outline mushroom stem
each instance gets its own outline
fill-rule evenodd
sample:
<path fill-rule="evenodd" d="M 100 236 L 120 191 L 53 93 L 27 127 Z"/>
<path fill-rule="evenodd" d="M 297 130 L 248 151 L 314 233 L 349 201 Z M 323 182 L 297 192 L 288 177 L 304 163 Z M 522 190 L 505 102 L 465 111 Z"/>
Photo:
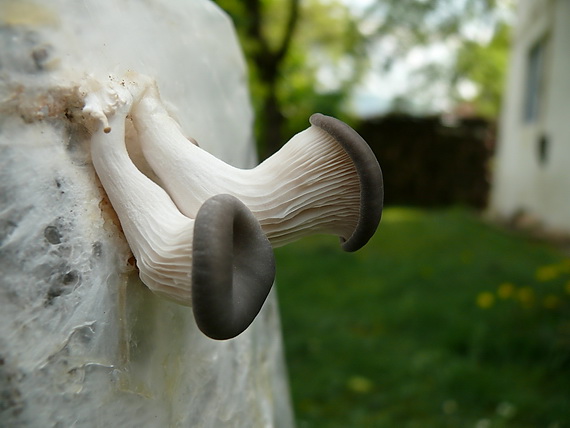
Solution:
<path fill-rule="evenodd" d="M 271 288 L 275 274 L 275 265 L 271 246 L 255 217 L 240 201 L 229 195 L 217 195 L 205 201 L 195 220 L 182 214 L 163 189 L 140 172 L 129 157 L 125 143 L 125 123 L 134 98 L 131 92 L 117 84 L 87 95 L 84 111 L 97 119 L 97 128 L 92 135 L 91 144 L 92 160 L 97 173 L 118 216 L 130 247 L 136 259 L 142 281 L 153 292 L 182 305 L 192 305 L 199 328 L 207 335 L 216 339 L 228 339 L 239 334 L 248 327 L 260 310 Z"/>
<path fill-rule="evenodd" d="M 126 238 L 135 257 L 142 281 L 154 292 L 178 303 L 186 305 L 191 305 L 190 269 L 194 221 L 181 213 L 165 191 L 140 172 L 130 159 L 125 144 L 125 122 L 133 97 L 128 91 L 110 87 L 88 95 L 84 111 L 97 118 L 101 118 L 91 140 L 91 154 L 94 167 L 112 205 L 118 216 Z M 115 106 L 103 110 L 101 100 L 109 97 L 114 98 Z"/>
<path fill-rule="evenodd" d="M 333 118 L 317 114 L 311 117 L 311 127 L 295 136 L 277 153 L 255 168 L 247 170 L 232 167 L 198 147 L 189 143 L 162 104 L 156 86 L 150 85 L 133 110 L 132 118 L 145 157 L 182 213 L 193 218 L 203 202 L 213 195 L 222 193 L 232 195 L 240 200 L 253 212 L 273 246 L 278 247 L 313 233 L 327 233 L 339 235 L 346 251 L 354 251 L 366 244 L 375 231 L 381 217 L 383 192 L 381 170 L 373 153 L 361 137 L 347 125 Z"/>

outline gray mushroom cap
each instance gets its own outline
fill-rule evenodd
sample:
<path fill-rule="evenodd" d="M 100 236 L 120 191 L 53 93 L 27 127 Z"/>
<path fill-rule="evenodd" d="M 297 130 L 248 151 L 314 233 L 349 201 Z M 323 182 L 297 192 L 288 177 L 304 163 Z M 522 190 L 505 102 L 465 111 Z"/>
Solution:
<path fill-rule="evenodd" d="M 275 262 L 272 247 L 257 220 L 248 208 L 234 196 L 222 194 L 208 199 L 202 206 L 197 214 L 194 227 L 192 273 L 192 298 L 194 314 L 198 326 L 203 333 L 212 338 L 221 340 L 233 338 L 245 330 L 258 314 L 270 291 L 275 275 Z"/>
<path fill-rule="evenodd" d="M 351 158 L 356 168 L 360 183 L 360 216 L 356 227 L 351 236 L 347 239 L 340 238 L 344 250 L 350 252 L 356 251 L 365 245 L 375 233 L 381 218 L 383 207 L 383 199 L 384 193 L 382 172 L 376 157 L 367 143 L 355 130 L 345 123 L 335 118 L 317 113 L 311 116 L 309 120 L 311 124 L 322 129 L 332 136 L 343 148 Z"/>

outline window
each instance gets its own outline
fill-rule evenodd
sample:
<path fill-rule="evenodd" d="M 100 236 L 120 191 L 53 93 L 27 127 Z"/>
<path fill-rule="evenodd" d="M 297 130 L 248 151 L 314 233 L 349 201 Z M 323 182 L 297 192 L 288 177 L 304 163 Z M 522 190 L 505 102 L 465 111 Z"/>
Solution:
<path fill-rule="evenodd" d="M 546 38 L 543 38 L 533 45 L 528 54 L 527 60 L 525 97 L 524 108 L 524 121 L 528 123 L 537 120 L 540 112 L 541 93 L 543 80 L 546 45 Z"/>

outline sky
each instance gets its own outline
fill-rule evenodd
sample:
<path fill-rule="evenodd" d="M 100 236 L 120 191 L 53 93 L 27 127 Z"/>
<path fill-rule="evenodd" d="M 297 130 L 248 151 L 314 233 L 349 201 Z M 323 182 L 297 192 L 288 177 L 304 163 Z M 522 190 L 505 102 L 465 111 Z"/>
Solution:
<path fill-rule="evenodd" d="M 431 113 L 449 110 L 452 105 L 449 95 L 449 87 L 445 81 L 436 81 L 414 94 L 412 89 L 418 81 L 418 71 L 429 64 L 436 63 L 451 66 L 454 59 L 454 51 L 457 47 L 457 41 L 452 40 L 412 49 L 405 57 L 396 59 L 390 69 L 386 71 L 381 65 L 382 60 L 391 49 L 387 40 L 376 44 L 370 51 L 371 68 L 362 81 L 355 90 L 350 101 L 350 109 L 359 116 L 366 117 L 377 115 L 389 111 L 395 98 L 405 96 L 411 103 L 412 110 L 419 113 Z M 481 42 L 489 40 L 492 36 L 492 26 L 488 23 L 472 23 L 463 27 L 461 32 L 470 38 Z M 358 15 L 372 4 L 375 0 L 341 0 Z M 503 0 L 498 3 L 504 14 L 512 13 L 512 0 Z M 475 95 L 476 88 L 467 82 L 458 89 L 465 95 Z M 465 0 L 455 0 L 459 6 Z M 513 19 L 509 15 L 506 19 Z"/>
<path fill-rule="evenodd" d="M 453 58 L 448 47 L 443 44 L 439 44 L 424 48 L 415 48 L 404 58 L 395 62 L 389 71 L 384 71 L 377 65 L 370 70 L 354 91 L 351 101 L 351 107 L 358 116 L 365 117 L 383 113 L 390 109 L 395 98 L 402 96 L 414 100 L 414 95 L 410 93 L 410 89 L 417 80 L 416 72 L 426 65 L 435 62 L 442 64 L 451 64 Z M 415 110 L 422 112 L 442 111 L 450 107 L 450 101 L 447 95 L 448 86 L 441 82 L 436 82 L 430 88 L 430 94 L 419 94 L 412 103 Z M 377 51 L 380 55 L 381 50 Z M 426 96 L 429 100 L 425 100 Z"/>

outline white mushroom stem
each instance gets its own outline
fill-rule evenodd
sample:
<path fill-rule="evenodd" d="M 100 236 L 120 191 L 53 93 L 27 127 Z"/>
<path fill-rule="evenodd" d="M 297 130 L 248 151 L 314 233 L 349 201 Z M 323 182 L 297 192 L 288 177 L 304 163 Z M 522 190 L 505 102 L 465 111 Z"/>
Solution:
<path fill-rule="evenodd" d="M 227 164 L 189 142 L 181 132 L 177 123 L 170 116 L 162 104 L 156 86 L 150 85 L 133 110 L 132 118 L 145 157 L 182 213 L 190 217 L 194 216 L 203 202 L 213 195 L 221 193 L 233 195 L 243 202 L 255 215 L 273 246 L 280 246 L 310 234 L 325 233 L 338 235 L 344 243 L 359 234 L 345 249 L 352 251 L 359 248 L 366 243 L 376 228 L 380 217 L 382 202 L 382 187 L 381 172 L 376 160 L 365 142 L 352 129 L 333 118 L 325 119 L 335 121 L 332 128 L 340 126 L 342 135 L 345 126 L 350 130 L 347 139 L 359 138 L 368 151 L 364 156 L 374 171 L 369 181 L 378 186 L 377 191 L 373 190 L 373 213 L 367 221 L 372 225 L 361 225 L 368 202 L 363 203 L 363 177 L 351 155 L 334 134 L 324 129 L 329 122 L 325 121 L 325 126 L 313 126 L 295 136 L 277 153 L 255 168 L 248 170 L 238 169 Z M 225 126 L 222 119 L 218 126 Z M 366 233 L 360 233 L 360 229 L 366 229 Z M 325 116 L 316 117 L 317 122 Z"/>
<path fill-rule="evenodd" d="M 126 238 L 135 257 L 142 281 L 154 292 L 184 305 L 191 305 L 191 277 L 192 243 L 194 221 L 181 213 L 164 190 L 141 173 L 132 162 L 127 152 L 125 144 L 125 122 L 132 100 L 132 95 L 126 90 L 121 90 L 117 87 L 106 87 L 87 96 L 84 111 L 99 120 L 98 129 L 93 133 L 91 141 L 91 153 L 94 166 L 101 182 L 118 216 Z"/>
<path fill-rule="evenodd" d="M 144 175 L 134 164 L 129 156 L 125 143 L 125 124 L 134 99 L 140 92 L 140 84 L 120 82 L 101 88 L 98 84 L 88 89 L 84 111 L 97 120 L 97 128 L 91 138 L 92 160 L 97 173 L 118 216 L 127 240 L 136 259 L 142 281 L 153 292 L 183 305 L 192 305 L 198 326 L 208 336 L 217 339 L 228 339 L 241 333 L 251 324 L 261 308 L 272 286 L 275 274 L 275 264 L 271 246 L 256 219 L 243 203 L 231 195 L 216 195 L 206 200 L 199 209 L 195 220 L 182 214 L 163 189 Z"/>

